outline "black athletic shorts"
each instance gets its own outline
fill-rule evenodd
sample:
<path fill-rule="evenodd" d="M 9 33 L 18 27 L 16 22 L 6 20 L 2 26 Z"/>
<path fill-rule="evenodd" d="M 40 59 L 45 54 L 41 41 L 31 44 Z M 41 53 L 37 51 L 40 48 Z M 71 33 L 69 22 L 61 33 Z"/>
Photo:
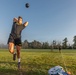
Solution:
<path fill-rule="evenodd" d="M 14 43 L 15 47 L 17 44 L 18 46 L 22 46 L 21 39 L 22 38 L 12 38 L 14 37 L 10 35 L 8 41 L 8 45 L 10 41 L 11 42 Z"/>

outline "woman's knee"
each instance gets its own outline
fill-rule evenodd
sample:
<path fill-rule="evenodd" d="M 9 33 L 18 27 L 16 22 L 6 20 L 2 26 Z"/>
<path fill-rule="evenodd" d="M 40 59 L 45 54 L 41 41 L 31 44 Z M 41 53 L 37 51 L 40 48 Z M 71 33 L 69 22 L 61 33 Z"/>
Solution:
<path fill-rule="evenodd" d="M 9 52 L 13 54 L 14 52 L 14 44 L 13 43 L 9 43 L 8 48 L 9 48 Z"/>
<path fill-rule="evenodd" d="M 14 50 L 9 50 L 9 51 L 12 55 L 14 52 Z"/>

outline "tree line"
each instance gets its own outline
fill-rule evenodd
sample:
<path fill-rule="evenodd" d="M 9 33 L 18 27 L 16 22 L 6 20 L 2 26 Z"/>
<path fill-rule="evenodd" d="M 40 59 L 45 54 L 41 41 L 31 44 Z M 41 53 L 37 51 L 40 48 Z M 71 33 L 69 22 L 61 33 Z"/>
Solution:
<path fill-rule="evenodd" d="M 48 42 L 40 42 L 36 40 L 32 41 L 33 42 L 28 42 L 28 40 L 25 40 L 22 44 L 22 48 L 25 49 L 57 49 L 61 46 L 62 49 L 76 49 L 76 36 L 74 36 L 73 39 L 73 44 L 72 45 L 68 44 L 68 38 L 66 37 L 61 41 L 63 42 L 59 42 L 55 40 L 52 41 L 50 45 Z"/>
<path fill-rule="evenodd" d="M 54 40 L 53 41 L 49 43 L 47 42 L 42 42 L 35 40 L 31 41 L 33 42 L 28 42 L 28 40 L 24 40 L 22 43 L 22 49 L 59 49 L 60 46 L 62 49 L 76 49 L 76 36 L 74 36 L 73 39 L 73 44 L 68 44 L 68 42 L 69 42 L 67 37 L 66 37 L 61 41 L 63 42 Z M 0 48 L 8 48 L 8 45 L 0 44 Z"/>

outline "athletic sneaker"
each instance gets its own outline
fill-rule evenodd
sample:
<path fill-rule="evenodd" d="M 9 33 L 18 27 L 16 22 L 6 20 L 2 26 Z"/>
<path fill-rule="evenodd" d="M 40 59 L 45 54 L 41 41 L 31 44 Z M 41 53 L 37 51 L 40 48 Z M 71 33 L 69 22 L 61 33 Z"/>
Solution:
<path fill-rule="evenodd" d="M 14 53 L 13 55 L 13 59 L 15 62 L 16 58 L 16 53 Z"/>
<path fill-rule="evenodd" d="M 22 68 L 21 67 L 20 63 L 21 64 L 22 63 L 18 62 L 18 69 Z"/>

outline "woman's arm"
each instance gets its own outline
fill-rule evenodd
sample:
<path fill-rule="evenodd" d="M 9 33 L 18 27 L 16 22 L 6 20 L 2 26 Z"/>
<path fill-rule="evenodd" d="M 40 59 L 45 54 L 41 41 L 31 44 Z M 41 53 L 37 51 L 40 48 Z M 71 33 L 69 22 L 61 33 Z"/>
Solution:
<path fill-rule="evenodd" d="M 28 22 L 26 22 L 22 25 L 27 26 L 28 24 Z"/>
<path fill-rule="evenodd" d="M 18 22 L 18 19 L 17 18 L 13 18 L 13 22 Z"/>

